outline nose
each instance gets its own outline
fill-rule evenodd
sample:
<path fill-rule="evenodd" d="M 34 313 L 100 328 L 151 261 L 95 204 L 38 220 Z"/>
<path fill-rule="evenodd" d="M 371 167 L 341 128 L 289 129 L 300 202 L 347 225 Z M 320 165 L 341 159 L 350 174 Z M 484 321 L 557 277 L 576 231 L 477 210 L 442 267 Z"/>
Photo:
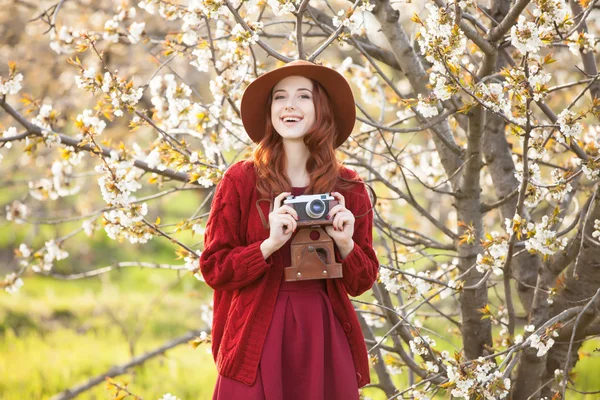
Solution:
<path fill-rule="evenodd" d="M 295 105 L 295 101 L 294 96 L 289 96 L 286 102 L 285 108 L 286 110 L 290 110 L 294 109 Z"/>

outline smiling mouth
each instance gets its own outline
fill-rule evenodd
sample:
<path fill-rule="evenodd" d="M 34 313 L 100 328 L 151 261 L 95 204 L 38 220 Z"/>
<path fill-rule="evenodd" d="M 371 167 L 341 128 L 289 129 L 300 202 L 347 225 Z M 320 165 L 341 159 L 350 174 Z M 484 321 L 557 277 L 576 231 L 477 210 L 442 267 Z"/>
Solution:
<path fill-rule="evenodd" d="M 299 122 L 304 118 L 294 117 L 285 117 L 281 119 L 284 123 L 294 123 Z"/>

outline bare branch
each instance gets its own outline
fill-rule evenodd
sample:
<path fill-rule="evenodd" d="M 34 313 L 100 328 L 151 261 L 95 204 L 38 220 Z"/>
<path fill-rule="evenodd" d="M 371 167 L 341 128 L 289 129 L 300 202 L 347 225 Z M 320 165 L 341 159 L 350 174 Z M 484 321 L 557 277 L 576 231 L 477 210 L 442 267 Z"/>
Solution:
<path fill-rule="evenodd" d="M 140 365 L 157 356 L 162 355 L 168 350 L 188 342 L 193 339 L 201 333 L 201 331 L 193 330 L 177 338 L 167 342 L 161 346 L 153 350 L 139 356 L 133 358 L 128 362 L 124 364 L 113 366 L 109 370 L 86 381 L 57 394 L 50 399 L 53 400 L 64 400 L 71 399 L 99 384 L 105 381 L 106 377 L 113 377 L 125 374 L 133 367 Z"/>

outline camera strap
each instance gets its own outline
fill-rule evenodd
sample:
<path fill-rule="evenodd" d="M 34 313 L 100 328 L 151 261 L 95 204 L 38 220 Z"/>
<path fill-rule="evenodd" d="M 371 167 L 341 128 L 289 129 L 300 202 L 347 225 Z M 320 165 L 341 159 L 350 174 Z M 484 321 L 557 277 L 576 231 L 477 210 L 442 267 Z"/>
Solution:
<path fill-rule="evenodd" d="M 259 204 L 260 201 L 269 201 L 270 205 L 269 209 L 269 213 L 273 211 L 273 201 L 270 199 L 258 199 L 255 204 L 258 210 L 259 215 L 264 229 L 269 229 L 269 226 L 264 216 L 262 209 Z"/>

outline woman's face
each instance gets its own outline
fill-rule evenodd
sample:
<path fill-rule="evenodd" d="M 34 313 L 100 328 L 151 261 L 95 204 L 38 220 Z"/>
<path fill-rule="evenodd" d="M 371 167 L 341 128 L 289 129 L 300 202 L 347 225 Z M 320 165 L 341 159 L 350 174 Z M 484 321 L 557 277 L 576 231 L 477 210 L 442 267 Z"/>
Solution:
<path fill-rule="evenodd" d="M 301 139 L 311 129 L 315 122 L 315 110 L 313 98 L 313 84 L 310 79 L 300 76 L 289 76 L 278 82 L 273 89 L 272 95 L 271 112 L 271 120 L 275 129 L 280 136 L 285 139 Z"/>

